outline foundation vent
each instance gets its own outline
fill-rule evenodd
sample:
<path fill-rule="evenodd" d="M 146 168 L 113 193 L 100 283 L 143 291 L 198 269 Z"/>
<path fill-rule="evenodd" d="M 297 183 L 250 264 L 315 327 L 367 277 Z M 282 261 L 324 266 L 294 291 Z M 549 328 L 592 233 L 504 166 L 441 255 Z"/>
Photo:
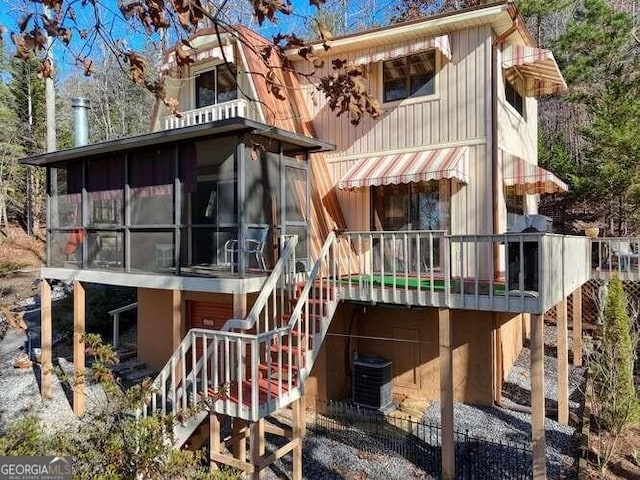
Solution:
<path fill-rule="evenodd" d="M 385 411 L 393 409 L 392 396 L 392 363 L 382 357 L 370 356 L 356 358 L 353 363 L 353 403 L 366 407 Z"/>

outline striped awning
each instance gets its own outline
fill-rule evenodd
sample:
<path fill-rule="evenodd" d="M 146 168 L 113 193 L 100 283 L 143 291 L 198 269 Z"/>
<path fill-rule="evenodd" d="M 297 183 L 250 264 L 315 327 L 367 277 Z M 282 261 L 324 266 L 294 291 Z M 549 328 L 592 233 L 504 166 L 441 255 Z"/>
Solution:
<path fill-rule="evenodd" d="M 365 65 L 376 62 L 394 59 L 429 50 L 434 48 L 440 51 L 447 59 L 451 60 L 451 49 L 449 35 L 442 35 L 440 36 L 425 38 L 421 38 L 390 45 L 384 45 L 363 50 L 365 51 L 353 60 L 353 63 Z"/>
<path fill-rule="evenodd" d="M 207 60 L 214 60 L 217 62 L 224 62 L 225 60 L 230 63 L 234 63 L 234 51 L 233 47 L 230 43 L 229 45 L 219 46 L 213 46 L 196 48 L 191 51 L 191 56 L 193 60 L 197 62 Z M 165 71 L 176 66 L 175 52 L 173 50 L 167 57 L 161 68 L 162 71 Z"/>
<path fill-rule="evenodd" d="M 520 195 L 528 194 L 557 193 L 568 191 L 568 186 L 561 180 L 552 173 L 537 165 L 529 162 L 521 158 L 508 154 L 503 154 L 503 180 L 508 192 Z"/>
<path fill-rule="evenodd" d="M 461 182 L 468 183 L 468 147 L 454 147 L 450 148 L 435 149 L 409 153 L 362 158 L 340 179 L 338 185 L 339 189 L 349 189 L 435 180 L 456 179 Z"/>
<path fill-rule="evenodd" d="M 505 49 L 502 54 L 502 63 L 507 80 L 515 82 L 521 79 L 524 81 L 524 94 L 528 96 L 540 96 L 558 93 L 567 89 L 566 83 L 558 67 L 551 51 L 522 45 L 513 45 Z"/>

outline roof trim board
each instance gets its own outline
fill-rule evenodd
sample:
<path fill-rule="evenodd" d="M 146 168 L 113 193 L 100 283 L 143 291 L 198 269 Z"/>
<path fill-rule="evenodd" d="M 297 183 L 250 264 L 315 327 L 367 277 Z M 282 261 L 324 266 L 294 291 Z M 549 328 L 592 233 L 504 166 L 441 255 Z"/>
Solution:
<path fill-rule="evenodd" d="M 199 138 L 203 138 L 243 132 L 249 132 L 266 137 L 293 144 L 312 152 L 329 151 L 335 149 L 334 145 L 320 140 L 274 127 L 255 121 L 240 117 L 236 117 L 200 125 L 160 131 L 142 135 L 88 145 L 24 158 L 20 163 L 35 166 L 45 166 L 97 155 L 126 151 L 127 150 Z"/>

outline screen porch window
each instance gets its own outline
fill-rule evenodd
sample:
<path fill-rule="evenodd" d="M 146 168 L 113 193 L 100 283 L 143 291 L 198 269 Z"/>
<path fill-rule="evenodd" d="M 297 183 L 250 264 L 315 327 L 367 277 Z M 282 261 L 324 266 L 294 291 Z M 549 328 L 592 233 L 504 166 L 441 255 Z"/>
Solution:
<path fill-rule="evenodd" d="M 383 92 L 384 102 L 389 102 L 401 100 L 411 97 L 417 97 L 435 94 L 435 73 L 436 69 L 435 54 L 435 49 L 424 52 L 383 62 Z"/>
<path fill-rule="evenodd" d="M 202 73 L 197 76 L 195 81 L 196 85 L 196 108 L 199 108 L 214 104 L 221 103 L 237 99 L 237 94 L 236 71 L 234 65 L 219 65 L 210 70 Z"/>

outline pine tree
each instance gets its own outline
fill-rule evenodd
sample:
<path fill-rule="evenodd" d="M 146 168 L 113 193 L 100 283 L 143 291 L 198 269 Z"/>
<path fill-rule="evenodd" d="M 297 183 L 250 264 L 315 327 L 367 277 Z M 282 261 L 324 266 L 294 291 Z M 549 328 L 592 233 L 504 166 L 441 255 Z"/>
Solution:
<path fill-rule="evenodd" d="M 614 277 L 610 283 L 604 309 L 604 321 L 602 339 L 591 359 L 591 365 L 594 375 L 595 416 L 598 420 L 599 432 L 607 431 L 609 435 L 599 435 L 600 447 L 598 451 L 600 467 L 604 471 L 615 449 L 617 440 L 627 428 L 638 419 L 638 398 L 635 390 L 633 373 L 634 365 L 634 337 L 627 308 L 628 306 L 622 283 L 618 277 Z"/>

